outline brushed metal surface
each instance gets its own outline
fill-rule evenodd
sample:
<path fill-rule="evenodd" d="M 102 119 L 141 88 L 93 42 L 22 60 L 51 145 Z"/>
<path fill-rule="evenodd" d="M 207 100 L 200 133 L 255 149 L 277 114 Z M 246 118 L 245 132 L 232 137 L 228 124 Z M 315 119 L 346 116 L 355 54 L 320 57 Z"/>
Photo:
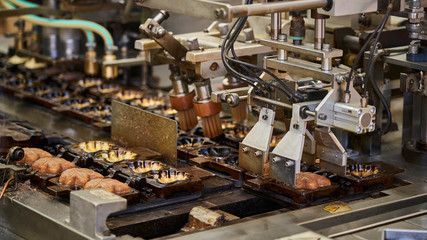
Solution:
<path fill-rule="evenodd" d="M 168 159 L 170 164 L 175 165 L 177 160 L 177 122 L 173 120 L 164 117 L 118 101 L 112 101 L 112 114 L 111 135 L 112 141 L 117 141 L 126 146 L 131 147 L 144 147 L 158 152 Z"/>

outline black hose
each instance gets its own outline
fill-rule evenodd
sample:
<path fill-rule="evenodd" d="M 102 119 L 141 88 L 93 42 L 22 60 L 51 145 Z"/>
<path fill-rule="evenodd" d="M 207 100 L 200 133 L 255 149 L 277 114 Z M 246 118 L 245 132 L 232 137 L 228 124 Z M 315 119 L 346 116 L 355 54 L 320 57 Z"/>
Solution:
<path fill-rule="evenodd" d="M 241 17 L 235 22 L 225 37 L 221 51 L 222 60 L 227 71 L 231 73 L 235 77 L 259 90 L 259 88 L 253 83 L 257 83 L 261 85 L 266 86 L 277 89 L 285 94 L 292 103 L 293 101 L 293 96 L 299 100 L 303 100 L 302 96 L 288 87 L 282 80 L 266 69 L 249 63 L 244 62 L 239 60 L 235 52 L 234 47 L 234 43 L 237 39 L 247 20 L 247 17 Z M 281 87 L 268 82 L 263 81 L 258 75 L 258 74 L 251 70 L 251 68 L 258 70 L 260 72 L 264 72 L 273 77 L 275 81 L 279 83 Z M 230 64 L 230 62 L 235 66 L 239 67 L 248 75 L 245 75 L 233 68 Z M 247 0 L 244 4 L 252 4 L 252 0 Z M 228 54 L 231 51 L 233 58 L 229 57 Z"/>
<path fill-rule="evenodd" d="M 406 48 L 401 48 L 403 49 L 385 49 L 379 53 L 374 56 L 370 65 L 367 72 L 367 77 L 370 83 L 371 83 L 375 93 L 379 98 L 386 111 L 387 117 L 387 123 L 384 129 L 379 131 L 379 134 L 382 135 L 387 134 L 390 130 L 392 123 L 392 116 L 390 106 L 379 88 L 374 79 L 373 72 L 374 67 L 373 67 L 377 61 L 380 57 L 388 55 L 391 53 L 397 53 L 406 52 Z M 381 125 L 381 119 L 379 119 L 380 123 Z"/>
<path fill-rule="evenodd" d="M 370 45 L 371 41 L 373 38 L 379 31 L 382 25 L 386 23 L 388 18 L 390 15 L 392 7 L 391 8 L 389 7 L 394 1 L 395 0 L 391 0 L 386 12 L 382 21 L 376 28 L 374 31 L 366 41 L 360 50 L 354 61 L 348 77 L 347 80 L 346 88 L 345 92 L 348 93 L 349 93 L 350 83 L 354 72 L 360 59 L 364 53 L 367 47 Z"/>
<path fill-rule="evenodd" d="M 377 49 L 378 43 L 382 32 L 391 13 L 391 11 L 393 7 L 394 0 L 391 0 L 390 4 L 388 6 L 387 11 L 384 17 L 382 22 L 381 22 L 379 31 L 370 51 L 370 54 L 368 60 L 367 66 L 371 67 L 371 63 Z M 367 88 L 367 83 L 365 80 L 363 87 L 363 96 L 367 97 L 366 96 Z"/>

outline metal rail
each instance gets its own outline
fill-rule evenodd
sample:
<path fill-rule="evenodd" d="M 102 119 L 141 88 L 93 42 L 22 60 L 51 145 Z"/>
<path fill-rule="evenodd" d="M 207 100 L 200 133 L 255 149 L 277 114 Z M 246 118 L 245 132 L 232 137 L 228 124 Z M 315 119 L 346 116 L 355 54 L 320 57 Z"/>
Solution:
<path fill-rule="evenodd" d="M 226 3 L 204 0 L 178 0 L 180 1 L 172 0 L 137 0 L 136 4 L 147 8 L 160 9 L 175 13 L 183 14 L 189 16 L 197 17 L 206 19 L 231 22 L 233 18 L 247 16 L 259 15 L 272 13 L 311 9 L 324 7 L 328 5 L 328 0 L 308 0 L 288 1 L 262 4 L 242 5 L 233 5 Z"/>
<path fill-rule="evenodd" d="M 229 9 L 233 17 L 238 17 L 258 15 L 274 13 L 279 12 L 284 12 L 300 10 L 304 10 L 324 7 L 328 4 L 328 0 L 303 0 L 299 1 L 291 1 L 279 2 L 264 4 L 243 5 L 233 6 Z"/>

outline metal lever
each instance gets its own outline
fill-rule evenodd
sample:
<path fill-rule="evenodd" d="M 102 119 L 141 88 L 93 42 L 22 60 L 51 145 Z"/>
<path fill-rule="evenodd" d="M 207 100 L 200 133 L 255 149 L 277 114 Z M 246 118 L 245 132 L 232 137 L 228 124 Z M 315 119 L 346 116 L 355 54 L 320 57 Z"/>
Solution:
<path fill-rule="evenodd" d="M 167 12 L 162 10 L 153 18 L 149 18 L 145 23 L 140 25 L 139 29 L 141 33 L 152 39 L 158 43 L 162 47 L 174 58 L 181 63 L 185 61 L 186 54 L 188 50 L 176 39 L 165 29 L 159 24 L 169 17 L 169 15 Z"/>

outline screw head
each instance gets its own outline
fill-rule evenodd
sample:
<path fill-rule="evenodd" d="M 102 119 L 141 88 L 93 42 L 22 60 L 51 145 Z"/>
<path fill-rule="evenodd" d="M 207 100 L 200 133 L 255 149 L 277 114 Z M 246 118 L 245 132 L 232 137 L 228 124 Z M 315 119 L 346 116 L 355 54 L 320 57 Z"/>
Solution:
<path fill-rule="evenodd" d="M 268 119 L 268 115 L 263 115 L 262 118 L 263 120 L 267 120 Z"/>
<path fill-rule="evenodd" d="M 160 38 L 164 36 L 166 33 L 166 31 L 162 28 L 155 28 L 154 31 L 156 38 Z"/>
<path fill-rule="evenodd" d="M 217 8 L 216 10 L 215 8 L 214 14 L 216 19 L 221 19 L 225 18 L 226 13 L 224 9 L 222 8 Z"/>
<path fill-rule="evenodd" d="M 318 119 L 322 120 L 326 120 L 327 119 L 327 115 L 326 115 L 322 113 L 321 112 L 318 116 Z"/>
<path fill-rule="evenodd" d="M 254 156 L 258 157 L 262 155 L 262 152 L 260 151 L 255 151 L 254 154 Z"/>
<path fill-rule="evenodd" d="M 355 130 L 359 133 L 359 131 L 360 133 L 362 129 L 359 127 Z"/>
<path fill-rule="evenodd" d="M 242 150 L 243 154 L 244 153 L 248 151 L 248 147 L 243 147 Z"/>

